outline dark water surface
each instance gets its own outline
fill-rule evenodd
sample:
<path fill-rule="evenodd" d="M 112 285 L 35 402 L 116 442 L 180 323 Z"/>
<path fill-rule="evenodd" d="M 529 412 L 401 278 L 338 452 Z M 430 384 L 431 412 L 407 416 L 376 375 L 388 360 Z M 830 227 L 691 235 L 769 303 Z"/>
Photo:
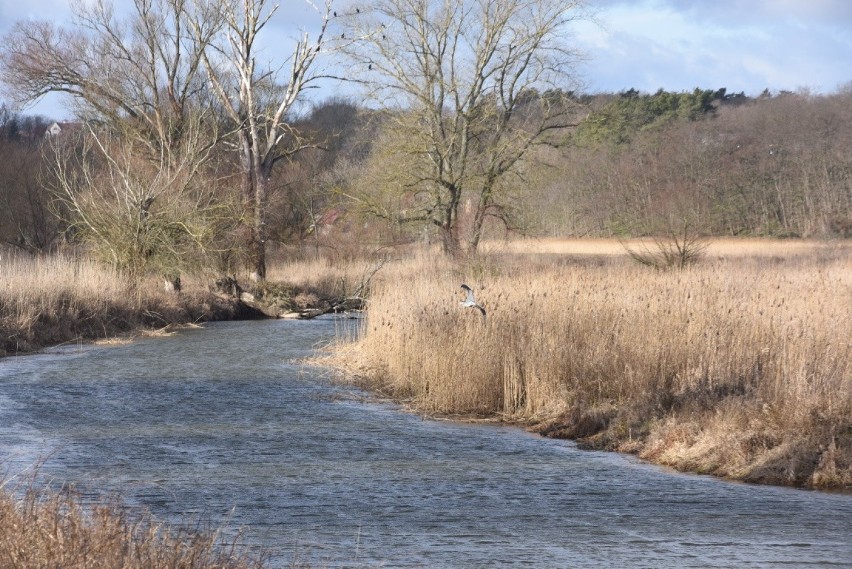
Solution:
<path fill-rule="evenodd" d="M 148 339 L 124 346 L 67 348 L 46 354 L 0 360 L 0 467 L 12 478 L 43 458 L 41 473 L 59 483 L 72 482 L 86 495 L 120 493 L 130 506 L 144 505 L 162 520 L 247 526 L 247 539 L 271 552 L 274 567 L 287 567 L 295 560 L 323 567 L 830 567 L 852 567 L 852 496 L 735 484 L 704 477 L 675 474 L 617 454 L 578 451 L 571 442 L 541 439 L 518 429 L 426 421 L 383 404 L 367 403 L 322 379 L 320 371 L 295 362 L 332 337 L 340 325 L 331 320 L 281 321 L 219 323 L 169 338 Z"/>

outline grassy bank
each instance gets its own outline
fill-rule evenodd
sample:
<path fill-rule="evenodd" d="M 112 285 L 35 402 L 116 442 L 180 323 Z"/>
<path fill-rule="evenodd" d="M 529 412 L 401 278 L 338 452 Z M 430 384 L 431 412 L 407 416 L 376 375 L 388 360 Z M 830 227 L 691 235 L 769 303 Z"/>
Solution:
<path fill-rule="evenodd" d="M 85 507 L 71 491 L 55 492 L 30 488 L 20 495 L 0 489 L 0 567 L 22 569 L 35 567 L 73 569 L 106 568 L 139 569 L 245 569 L 262 567 L 261 561 L 250 557 L 244 548 L 215 532 L 206 533 L 172 528 L 143 515 L 132 520 L 120 506 Z"/>
<path fill-rule="evenodd" d="M 683 271 L 656 271 L 631 262 L 608 243 L 554 252 L 555 244 L 492 254 L 492 261 L 460 267 L 427 255 L 388 269 L 375 287 L 361 339 L 337 348 L 336 364 L 356 373 L 368 386 L 404 400 L 425 413 L 488 416 L 530 424 L 546 435 L 576 438 L 592 447 L 632 452 L 663 465 L 749 481 L 828 488 L 852 486 L 852 266 L 848 245 L 724 241 L 710 247 L 702 263 Z M 472 285 L 489 313 L 486 324 L 476 311 L 459 308 L 461 281 Z"/>
<path fill-rule="evenodd" d="M 114 271 L 89 261 L 61 256 L 34 257 L 4 255 L 0 262 L 0 356 L 32 351 L 47 346 L 70 342 L 97 340 L 162 328 L 171 325 L 234 318 L 240 309 L 233 300 L 211 293 L 202 279 L 185 279 L 184 292 L 178 295 L 162 290 L 160 283 L 153 281 L 135 285 Z"/>
<path fill-rule="evenodd" d="M 226 294 L 218 294 L 212 290 L 217 275 L 182 275 L 183 288 L 179 294 L 165 291 L 160 280 L 155 277 L 136 283 L 102 265 L 85 259 L 58 255 L 37 257 L 1 253 L 0 258 L 0 357 L 34 351 L 44 347 L 71 342 L 87 342 L 150 332 L 177 325 L 252 317 L 260 314 Z M 373 260 L 356 260 L 336 263 L 326 258 L 304 261 L 279 261 L 271 263 L 267 283 L 257 288 L 245 278 L 241 283 L 256 300 L 256 307 L 272 315 L 313 308 L 326 309 L 332 304 L 367 297 L 370 278 L 382 265 Z"/>

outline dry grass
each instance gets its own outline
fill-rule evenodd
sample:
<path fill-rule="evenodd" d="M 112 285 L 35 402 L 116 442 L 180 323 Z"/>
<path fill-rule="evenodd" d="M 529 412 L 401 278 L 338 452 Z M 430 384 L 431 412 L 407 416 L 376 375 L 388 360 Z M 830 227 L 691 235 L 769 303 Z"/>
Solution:
<path fill-rule="evenodd" d="M 195 322 L 229 319 L 239 316 L 239 307 L 234 300 L 211 293 L 209 289 L 216 275 L 182 275 L 183 291 L 177 295 L 163 291 L 160 279 L 154 278 L 140 284 L 133 284 L 120 274 L 92 261 L 58 255 L 41 257 L 19 256 L 3 253 L 0 257 L 0 356 L 29 352 L 47 346 L 80 341 L 120 341 L 123 337 Z M 367 294 L 363 286 L 376 268 L 376 260 L 349 261 L 342 263 L 320 260 L 272 264 L 269 273 L 268 288 L 284 297 L 282 301 L 303 309 L 324 299 Z"/>
<path fill-rule="evenodd" d="M 336 261 L 326 257 L 316 259 L 273 263 L 269 266 L 267 276 L 269 281 L 281 283 L 286 283 L 304 294 L 313 294 L 321 298 L 341 297 L 353 294 L 359 291 L 359 287 L 367 280 L 379 266 L 382 258 Z"/>
<path fill-rule="evenodd" d="M 163 292 L 155 282 L 134 286 L 119 274 L 93 262 L 61 256 L 30 257 L 26 256 L 17 257 L 6 254 L 0 258 L 0 356 L 35 350 L 45 346 L 74 341 L 86 341 L 113 337 L 147 328 L 160 328 L 170 325 L 226 317 L 235 309 L 227 300 L 211 295 L 202 284 L 186 286 L 180 296 Z"/>
<path fill-rule="evenodd" d="M 744 479 L 825 487 L 852 485 L 852 267 L 848 245 L 747 242 L 739 252 L 734 241 L 716 244 L 706 261 L 685 271 L 659 272 L 632 264 L 610 244 L 595 242 L 586 250 L 610 252 L 611 259 L 594 263 L 555 263 L 550 243 L 543 260 L 529 249 L 524 256 L 503 255 L 500 264 L 455 267 L 436 259 L 422 258 L 398 265 L 384 274 L 373 295 L 361 340 L 338 349 L 338 362 L 363 377 L 370 385 L 410 402 L 425 413 L 501 416 L 513 421 L 536 422 L 545 434 L 577 437 L 594 446 L 632 451 L 673 466 Z M 489 313 L 486 326 L 476 311 L 460 309 L 460 282 L 471 284 Z"/>
<path fill-rule="evenodd" d="M 0 489 L 0 566 L 6 568 L 119 569 L 244 569 L 263 566 L 260 561 L 252 559 L 233 541 L 226 541 L 218 532 L 206 533 L 171 528 L 144 515 L 132 520 L 122 508 L 110 506 L 84 507 L 72 492 L 37 491 L 31 487 L 19 497 Z"/>
<path fill-rule="evenodd" d="M 405 400 L 425 413 L 487 416 L 537 425 L 544 434 L 577 438 L 592 446 L 636 452 L 652 460 L 682 468 L 750 480 L 824 487 L 849 487 L 852 477 L 852 244 L 796 241 L 712 241 L 704 261 L 684 271 L 653 271 L 630 262 L 620 242 L 598 241 L 487 243 L 488 257 L 462 265 L 453 264 L 431 251 L 407 253 L 404 259 L 387 264 L 373 277 L 369 314 L 359 341 L 337 347 L 336 364 L 356 373 L 371 386 Z M 63 258 L 0 259 L 0 355 L 62 342 L 112 337 L 122 332 L 228 316 L 230 307 L 199 285 L 176 297 L 151 287 L 133 287 L 113 273 L 87 262 Z M 320 261 L 273 265 L 269 276 L 320 297 L 351 294 L 376 266 L 372 259 L 341 264 Z M 489 313 L 485 326 L 476 311 L 460 309 L 461 281 L 472 285 Z"/>
<path fill-rule="evenodd" d="M 755 238 L 715 238 L 708 240 L 707 257 L 719 259 L 747 258 L 758 259 L 765 258 L 788 259 L 792 257 L 830 254 L 836 250 L 850 250 L 850 243 L 842 241 L 832 242 L 813 240 L 792 239 L 786 240 Z M 654 239 L 631 239 L 623 243 L 614 239 L 561 239 L 545 238 L 508 241 L 509 242 L 493 241 L 485 242 L 482 247 L 489 251 L 528 255 L 558 255 L 596 257 L 622 257 L 625 252 L 624 244 L 639 249 L 645 244 L 653 248 Z"/>

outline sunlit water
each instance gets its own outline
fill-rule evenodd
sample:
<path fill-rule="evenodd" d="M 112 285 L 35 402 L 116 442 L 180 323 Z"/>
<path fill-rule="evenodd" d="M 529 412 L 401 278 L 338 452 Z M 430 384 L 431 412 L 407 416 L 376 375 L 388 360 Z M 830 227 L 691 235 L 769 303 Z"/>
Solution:
<path fill-rule="evenodd" d="M 365 402 L 355 393 L 324 380 L 321 371 L 297 363 L 341 326 L 332 320 L 219 323 L 168 338 L 148 339 L 120 347 L 69 347 L 46 354 L 0 360 L 0 467 L 12 478 L 42 460 L 41 477 L 75 485 L 87 496 L 120 494 L 129 507 L 143 506 L 165 521 L 246 527 L 246 539 L 270 553 L 273 567 L 309 562 L 321 567 L 703 567 L 852 566 L 852 496 L 736 484 L 705 477 L 676 474 L 621 455 L 580 451 L 570 442 L 543 439 L 513 428 L 428 421 L 383 404 Z"/>

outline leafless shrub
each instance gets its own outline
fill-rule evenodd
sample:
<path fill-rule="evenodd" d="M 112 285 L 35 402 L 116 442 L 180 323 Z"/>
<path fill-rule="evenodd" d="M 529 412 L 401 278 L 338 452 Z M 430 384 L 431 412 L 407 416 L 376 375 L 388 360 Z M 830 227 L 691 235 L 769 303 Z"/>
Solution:
<path fill-rule="evenodd" d="M 653 238 L 654 250 L 650 249 L 647 245 L 639 249 L 633 248 L 624 242 L 623 246 L 631 258 L 638 263 L 656 269 L 683 269 L 700 261 L 704 255 L 709 243 L 706 239 L 691 231 L 688 223 L 684 222 L 681 231 L 670 233 L 667 238 Z"/>

